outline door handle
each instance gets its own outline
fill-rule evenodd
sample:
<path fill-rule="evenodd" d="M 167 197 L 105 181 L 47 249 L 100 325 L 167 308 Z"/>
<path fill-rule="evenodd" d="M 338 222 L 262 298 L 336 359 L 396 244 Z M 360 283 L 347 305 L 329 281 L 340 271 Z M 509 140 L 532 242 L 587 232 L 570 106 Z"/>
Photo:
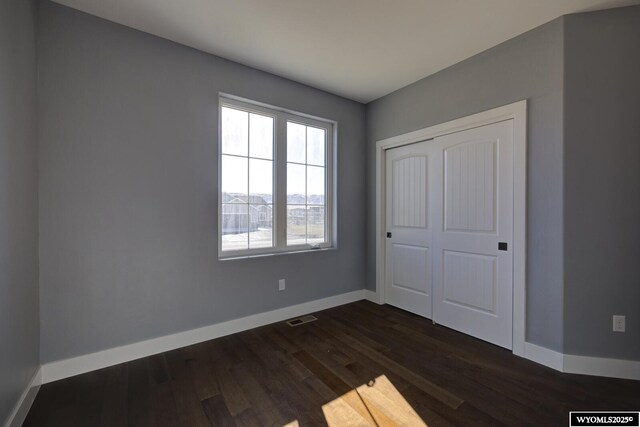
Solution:
<path fill-rule="evenodd" d="M 392 238 L 392 234 L 391 232 L 387 232 L 386 235 L 387 238 Z"/>
<path fill-rule="evenodd" d="M 498 250 L 502 251 L 506 251 L 508 250 L 508 246 L 507 242 L 499 242 L 498 245 Z"/>

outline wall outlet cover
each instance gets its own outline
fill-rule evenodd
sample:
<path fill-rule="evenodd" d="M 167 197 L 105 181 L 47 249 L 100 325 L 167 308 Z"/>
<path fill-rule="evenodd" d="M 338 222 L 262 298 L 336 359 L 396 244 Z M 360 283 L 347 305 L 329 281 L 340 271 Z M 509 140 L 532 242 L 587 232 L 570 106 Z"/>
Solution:
<path fill-rule="evenodd" d="M 613 331 L 616 332 L 625 332 L 625 316 L 623 315 L 613 315 Z"/>

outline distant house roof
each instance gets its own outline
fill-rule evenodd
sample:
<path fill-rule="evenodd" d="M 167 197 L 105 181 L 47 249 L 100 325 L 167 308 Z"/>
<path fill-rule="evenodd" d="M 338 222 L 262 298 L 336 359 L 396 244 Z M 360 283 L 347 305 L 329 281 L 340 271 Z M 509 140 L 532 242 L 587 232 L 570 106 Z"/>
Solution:
<path fill-rule="evenodd" d="M 238 203 L 261 204 L 272 204 L 272 195 L 263 194 L 246 196 L 246 194 L 230 193 L 223 193 L 222 203 Z M 287 204 L 302 205 L 306 204 L 317 205 L 324 205 L 325 200 L 324 195 L 310 195 L 305 198 L 305 195 L 299 194 L 287 195 Z"/>
<path fill-rule="evenodd" d="M 247 196 L 246 194 L 228 193 L 223 193 L 223 203 L 238 203 L 261 204 L 270 204 L 271 200 L 262 195 L 253 195 Z"/>

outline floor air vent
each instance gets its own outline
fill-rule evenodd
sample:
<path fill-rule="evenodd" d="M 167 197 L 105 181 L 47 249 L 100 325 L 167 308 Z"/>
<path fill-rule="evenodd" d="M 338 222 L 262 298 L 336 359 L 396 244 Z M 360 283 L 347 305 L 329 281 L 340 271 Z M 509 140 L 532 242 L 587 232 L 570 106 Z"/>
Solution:
<path fill-rule="evenodd" d="M 307 315 L 298 318 L 292 319 L 286 322 L 288 325 L 293 327 L 296 326 L 317 320 L 316 316 L 311 315 Z"/>

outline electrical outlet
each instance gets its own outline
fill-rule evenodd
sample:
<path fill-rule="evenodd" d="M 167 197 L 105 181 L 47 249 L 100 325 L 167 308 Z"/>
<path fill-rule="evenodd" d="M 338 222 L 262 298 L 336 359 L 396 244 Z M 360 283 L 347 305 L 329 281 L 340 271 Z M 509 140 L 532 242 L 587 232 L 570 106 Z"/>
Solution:
<path fill-rule="evenodd" d="M 280 279 L 279 282 L 279 291 L 281 291 L 285 290 L 285 279 Z"/>
<path fill-rule="evenodd" d="M 625 316 L 623 315 L 613 315 L 613 331 L 616 332 L 625 332 Z"/>

